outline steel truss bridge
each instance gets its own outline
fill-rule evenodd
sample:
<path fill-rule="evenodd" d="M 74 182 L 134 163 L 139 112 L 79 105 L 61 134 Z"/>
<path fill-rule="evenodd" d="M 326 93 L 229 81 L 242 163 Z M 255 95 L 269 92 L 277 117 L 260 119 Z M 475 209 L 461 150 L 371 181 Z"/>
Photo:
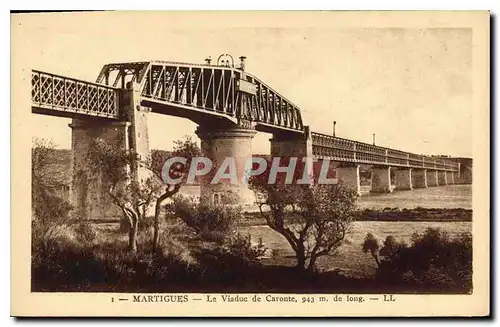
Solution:
<path fill-rule="evenodd" d="M 276 129 L 302 133 L 304 128 L 299 108 L 283 96 L 254 76 L 236 68 L 231 67 L 154 61 L 150 62 L 122 63 L 105 65 L 98 76 L 96 83 L 86 82 L 58 75 L 32 70 L 32 103 L 33 111 L 39 113 L 69 116 L 90 116 L 118 120 L 123 118 L 119 109 L 120 90 L 126 89 L 129 83 L 136 84 L 141 96 L 141 104 L 151 108 L 153 112 L 185 117 L 196 121 L 208 116 L 217 116 L 231 121 L 244 120 L 254 123 L 257 130 L 272 132 Z"/>
<path fill-rule="evenodd" d="M 132 89 L 139 93 L 141 105 L 151 108 L 152 112 L 188 118 L 196 122 L 205 121 L 209 118 L 236 123 L 249 122 L 257 130 L 272 133 L 286 132 L 292 135 L 304 134 L 306 129 L 302 120 L 300 108 L 261 80 L 239 68 L 227 65 L 194 64 L 174 62 L 152 61 L 108 64 L 103 67 L 95 83 L 50 73 L 33 70 L 31 77 L 31 93 L 32 111 L 36 113 L 74 118 L 89 118 L 113 120 L 126 120 L 121 104 L 123 90 Z M 319 158 L 326 158 L 340 162 L 449 171 L 458 171 L 458 164 L 442 158 L 425 156 L 341 138 L 319 133 L 312 132 L 313 154 Z"/>
<path fill-rule="evenodd" d="M 336 161 L 343 162 L 365 164 L 370 164 L 384 166 L 414 168 L 450 171 L 458 171 L 458 164 L 438 157 L 425 156 L 378 146 L 319 133 L 312 132 L 313 153 L 315 157 L 326 158 Z"/>

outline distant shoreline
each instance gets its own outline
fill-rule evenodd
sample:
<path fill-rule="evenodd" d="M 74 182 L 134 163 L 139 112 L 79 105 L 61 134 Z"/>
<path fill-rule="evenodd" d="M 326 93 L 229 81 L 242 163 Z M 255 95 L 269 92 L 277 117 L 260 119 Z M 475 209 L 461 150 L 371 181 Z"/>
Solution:
<path fill-rule="evenodd" d="M 361 222 L 365 221 L 392 222 L 472 222 L 473 210 L 460 208 L 421 208 L 417 207 L 412 209 L 389 208 L 379 209 L 361 209 L 356 212 L 353 220 Z M 243 216 L 244 218 L 236 223 L 238 226 L 256 226 L 267 225 L 265 218 L 256 210 L 251 212 L 244 212 Z M 91 219 L 90 222 L 100 224 L 119 223 L 120 219 L 117 218 L 113 219 Z M 75 220 L 69 223 L 80 223 Z"/>
<path fill-rule="evenodd" d="M 384 209 L 370 209 L 358 210 L 355 215 L 354 221 L 368 221 L 391 222 L 403 221 L 406 222 L 420 222 L 424 221 L 431 222 L 472 222 L 472 210 L 470 209 L 455 208 L 451 209 L 445 208 L 418 208 L 410 209 L 386 208 Z M 242 221 L 237 225 L 250 226 L 268 225 L 259 212 L 246 212 Z"/>
<path fill-rule="evenodd" d="M 386 208 L 381 210 L 367 209 L 358 212 L 355 221 L 421 221 L 444 222 L 451 222 L 458 221 L 463 222 L 472 221 L 472 209 L 454 208 L 455 209 L 444 208 L 418 208 L 410 209 Z"/>

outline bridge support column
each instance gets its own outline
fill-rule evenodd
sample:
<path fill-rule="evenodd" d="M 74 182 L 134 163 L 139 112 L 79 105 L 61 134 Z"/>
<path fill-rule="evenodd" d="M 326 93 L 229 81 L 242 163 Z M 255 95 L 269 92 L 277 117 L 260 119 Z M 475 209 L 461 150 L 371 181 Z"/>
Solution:
<path fill-rule="evenodd" d="M 274 134 L 272 139 L 270 139 L 271 145 L 271 156 L 300 157 L 313 157 L 312 148 L 312 140 L 309 129 L 306 125 L 306 130 L 304 135 L 300 134 L 289 134 L 285 133 L 279 134 Z"/>
<path fill-rule="evenodd" d="M 412 180 L 412 169 L 410 168 L 408 169 L 399 169 L 395 170 L 395 186 L 396 190 L 409 190 L 413 189 Z"/>
<path fill-rule="evenodd" d="M 390 173 L 391 171 L 391 167 L 378 167 L 374 166 L 372 169 L 372 176 L 371 180 L 372 180 L 371 188 L 370 192 L 375 193 L 388 193 L 392 192 L 391 179 Z"/>
<path fill-rule="evenodd" d="M 256 133 L 253 129 L 248 129 L 237 127 L 232 127 L 212 129 L 203 126 L 199 126 L 195 133 L 200 137 L 202 154 L 212 161 L 212 168 L 210 173 L 201 177 L 200 197 L 202 201 L 208 201 L 212 203 L 248 205 L 253 205 L 255 201 L 254 193 L 249 189 L 247 184 L 242 183 L 243 174 L 246 162 L 252 157 L 252 151 L 251 142 Z M 236 181 L 225 178 L 220 179 L 217 183 L 211 183 L 217 172 L 225 160 L 233 160 L 234 157 L 237 173 L 237 179 Z M 227 174 L 231 172 L 226 169 L 223 173 Z"/>
<path fill-rule="evenodd" d="M 272 139 L 270 139 L 271 147 L 271 157 L 285 157 L 283 158 L 297 157 L 297 167 L 300 164 L 304 165 L 302 162 L 303 158 L 313 158 L 312 139 L 310 131 L 308 126 L 305 126 L 305 134 L 289 133 L 274 134 Z M 304 167 L 309 170 L 308 174 L 313 178 L 314 174 L 313 168 L 314 164 L 309 165 Z"/>
<path fill-rule="evenodd" d="M 460 163 L 459 166 L 459 170 L 455 177 L 456 177 L 456 182 L 460 183 L 461 184 L 472 184 L 473 174 L 473 166 L 472 159 L 470 159 L 470 161 L 466 163 Z"/>
<path fill-rule="evenodd" d="M 426 188 L 428 187 L 427 182 L 427 173 L 426 169 L 415 169 L 412 171 L 413 183 L 413 187 L 416 188 Z"/>
<path fill-rule="evenodd" d="M 103 177 L 90 170 L 87 160 L 88 153 L 94 141 L 99 138 L 105 141 L 108 145 L 117 149 L 135 151 L 143 160 L 149 156 L 149 144 L 147 126 L 147 115 L 150 109 L 139 105 L 140 91 L 133 85 L 129 85 L 129 90 L 124 90 L 120 102 L 120 112 L 124 113 L 127 121 L 118 121 L 114 122 L 106 121 L 73 119 L 72 123 L 68 126 L 72 127 L 72 181 L 70 193 L 70 199 L 74 209 L 72 215 L 78 219 L 114 219 L 122 217 L 122 213 L 116 205 L 112 202 L 108 192 L 109 185 Z M 139 182 L 144 180 L 150 175 L 146 168 L 132 167 L 131 178 Z"/>
<path fill-rule="evenodd" d="M 101 177 L 96 178 L 95 172 L 91 171 L 87 159 L 88 153 L 94 141 L 99 138 L 103 140 L 109 145 L 118 149 L 128 150 L 132 146 L 131 141 L 133 138 L 131 132 L 133 125 L 129 122 L 108 122 L 104 123 L 86 122 L 74 120 L 70 126 L 72 129 L 72 163 L 73 175 L 71 189 L 71 202 L 74 208 L 73 213 L 74 217 L 78 219 L 115 219 L 121 217 L 122 214 L 118 207 L 112 202 L 108 192 L 108 183 Z M 140 178 L 143 174 L 137 173 L 136 178 Z"/>
<path fill-rule="evenodd" d="M 360 178 L 360 166 L 356 164 L 350 165 L 341 165 L 336 168 L 337 172 L 337 177 L 339 180 L 339 182 L 354 190 L 359 195 L 361 195 Z"/>
<path fill-rule="evenodd" d="M 447 178 L 447 183 L 450 184 L 454 184 L 454 172 L 452 171 L 448 171 L 446 172 Z"/>
<path fill-rule="evenodd" d="M 438 184 L 441 185 L 447 185 L 448 183 L 447 179 L 447 175 L 446 171 L 439 171 L 438 174 Z"/>
<path fill-rule="evenodd" d="M 427 182 L 429 187 L 432 187 L 439 186 L 438 173 L 438 171 L 434 170 L 427 170 Z"/>
<path fill-rule="evenodd" d="M 129 142 L 128 131 L 131 123 L 125 122 L 101 123 L 72 120 L 74 121 L 70 126 L 72 129 L 72 163 L 73 175 L 70 194 L 74 218 L 83 220 L 92 219 L 97 219 L 116 218 L 120 216 L 120 211 L 112 202 L 106 190 L 105 181 L 93 178 L 96 175 L 90 169 L 87 162 L 87 155 L 95 138 L 100 138 L 106 141 L 110 145 L 119 148 L 127 149 Z"/>

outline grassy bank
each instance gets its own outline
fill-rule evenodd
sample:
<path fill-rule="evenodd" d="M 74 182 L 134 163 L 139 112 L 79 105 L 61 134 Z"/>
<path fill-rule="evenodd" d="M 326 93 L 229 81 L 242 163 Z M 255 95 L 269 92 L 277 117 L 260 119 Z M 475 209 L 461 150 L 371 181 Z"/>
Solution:
<path fill-rule="evenodd" d="M 440 282 L 436 285 L 420 284 L 414 280 L 406 281 L 376 279 L 377 268 L 373 259 L 360 249 L 366 232 L 373 232 L 381 241 L 388 235 L 393 235 L 404 241 L 408 241 L 414 232 L 421 233 L 431 225 L 425 222 L 402 223 L 390 222 L 355 222 L 345 242 L 334 255 L 324 257 L 318 263 L 320 271 L 314 274 L 302 273 L 294 269 L 296 260 L 290 247 L 280 235 L 264 226 L 253 226 L 237 230 L 243 235 L 251 235 L 253 245 L 261 237 L 267 252 L 256 260 L 248 259 L 248 246 L 240 242 L 229 244 L 201 238 L 180 222 L 171 221 L 162 225 L 161 250 L 154 254 L 150 252 L 151 229 L 141 229 L 137 253 L 127 253 L 127 234 L 119 230 L 119 224 L 93 224 L 82 229 L 75 225 L 55 226 L 50 233 L 35 234 L 33 245 L 32 278 L 32 291 L 42 292 L 229 292 L 328 293 L 468 293 L 470 288 Z M 445 231 L 449 232 L 453 226 L 462 226 L 450 235 L 457 235 L 469 229 L 466 222 L 457 223 L 449 222 Z"/>

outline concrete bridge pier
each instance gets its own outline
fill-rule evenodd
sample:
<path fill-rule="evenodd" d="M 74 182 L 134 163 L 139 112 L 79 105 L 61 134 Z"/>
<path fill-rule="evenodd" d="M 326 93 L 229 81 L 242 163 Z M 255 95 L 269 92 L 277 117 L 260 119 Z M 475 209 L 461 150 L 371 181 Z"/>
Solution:
<path fill-rule="evenodd" d="M 361 195 L 360 178 L 360 165 L 356 164 L 341 164 L 336 168 L 337 172 L 337 177 L 339 182 L 352 189 L 359 195 Z"/>
<path fill-rule="evenodd" d="M 242 182 L 243 175 L 245 172 L 245 165 L 248 159 L 252 158 L 252 140 L 256 133 L 254 129 L 242 128 L 236 125 L 228 127 L 217 127 L 199 126 L 195 133 L 201 138 L 201 147 L 202 155 L 210 159 L 212 163 L 212 167 L 209 173 L 201 176 L 200 183 L 200 195 L 201 201 L 209 201 L 210 203 L 225 204 L 253 205 L 255 201 L 255 197 L 253 191 L 249 189 L 248 185 Z M 230 170 L 236 168 L 237 174 L 235 180 L 230 178 Z M 218 172 L 225 175 L 220 175 L 214 180 Z M 226 168 L 219 171 L 222 165 Z"/>
<path fill-rule="evenodd" d="M 384 167 L 374 166 L 372 169 L 371 188 L 370 192 L 375 193 L 388 193 L 392 192 L 391 179 L 390 173 L 391 171 L 391 167 Z"/>
<path fill-rule="evenodd" d="M 82 120 L 74 119 L 70 125 L 72 132 L 72 180 L 70 192 L 70 200 L 74 208 L 72 215 L 78 219 L 115 219 L 122 216 L 121 211 L 112 202 L 108 192 L 110 184 L 101 175 L 92 171 L 87 162 L 89 150 L 96 139 L 101 139 L 108 145 L 117 149 L 135 151 L 143 160 L 149 156 L 149 146 L 147 126 L 147 117 L 150 109 L 140 106 L 138 99 L 140 99 L 140 92 L 135 89 L 136 85 L 129 84 L 127 90 L 123 90 L 119 105 L 121 111 L 125 113 L 125 120 L 115 122 L 100 120 Z M 138 181 L 145 180 L 149 175 L 149 171 L 142 167 L 130 167 L 131 178 Z"/>
<path fill-rule="evenodd" d="M 439 171 L 438 174 L 438 184 L 441 185 L 446 185 L 448 184 L 447 177 L 447 172 L 445 171 Z"/>
<path fill-rule="evenodd" d="M 84 121 L 73 119 L 73 123 L 69 125 L 72 130 L 72 167 L 73 173 L 70 194 L 70 200 L 74 209 L 72 213 L 74 218 L 83 220 L 92 219 L 100 219 L 115 218 L 120 216 L 120 211 L 112 202 L 107 190 L 106 181 L 99 177 L 92 171 L 87 163 L 87 156 L 94 140 L 99 137 L 112 147 L 124 149 L 129 149 L 129 140 L 128 133 L 130 126 L 130 122 L 110 122 L 100 123 Z"/>
<path fill-rule="evenodd" d="M 448 171 L 446 172 L 447 178 L 447 183 L 450 184 L 454 184 L 454 172 L 452 171 Z"/>
<path fill-rule="evenodd" d="M 439 186 L 438 173 L 438 171 L 434 170 L 427 170 L 427 183 L 429 187 L 432 187 Z"/>
<path fill-rule="evenodd" d="M 285 133 L 274 134 L 272 139 L 270 139 L 271 149 L 271 157 L 280 157 L 280 160 L 286 160 L 292 157 L 297 157 L 297 167 L 301 167 L 309 172 L 306 173 L 311 179 L 311 183 L 313 183 L 314 173 L 314 162 L 303 163 L 303 158 L 310 158 L 311 161 L 313 157 L 312 138 L 309 127 L 305 125 L 305 130 L 304 134 L 284 132 Z"/>
<path fill-rule="evenodd" d="M 427 170 L 425 169 L 415 169 L 412 171 L 413 183 L 413 187 L 416 188 L 426 188 L 428 187 L 427 182 Z"/>
<path fill-rule="evenodd" d="M 409 168 L 408 169 L 404 168 L 405 169 L 399 169 L 395 170 L 395 189 L 398 190 L 411 190 L 413 189 L 412 178 L 412 170 L 413 169 Z"/>
<path fill-rule="evenodd" d="M 296 156 L 297 157 L 313 157 L 312 146 L 312 140 L 311 133 L 308 126 L 305 126 L 305 134 L 287 133 L 274 134 L 272 139 L 270 139 L 271 147 L 271 156 L 275 157 L 279 156 L 288 157 Z"/>

